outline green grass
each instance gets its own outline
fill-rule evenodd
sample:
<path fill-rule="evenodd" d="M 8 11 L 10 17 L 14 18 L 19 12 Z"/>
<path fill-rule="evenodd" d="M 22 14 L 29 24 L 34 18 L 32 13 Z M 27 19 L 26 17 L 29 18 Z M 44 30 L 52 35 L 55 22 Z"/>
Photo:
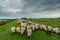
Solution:
<path fill-rule="evenodd" d="M 46 35 L 46 33 L 45 32 L 41 30 L 37 30 L 33 31 L 33 33 L 31 37 L 29 38 L 27 38 L 27 33 L 26 32 L 22 35 L 21 35 L 18 33 L 13 34 L 10 32 L 10 28 L 13 26 L 17 27 L 18 25 L 20 28 L 20 24 L 17 24 L 16 21 L 12 21 L 2 26 L 0 26 L 0 40 L 60 40 L 60 35 L 55 34 L 53 33 L 50 35 Z M 29 21 L 35 22 L 41 24 L 49 25 L 53 27 L 59 27 L 60 29 L 60 19 L 32 19 Z"/>

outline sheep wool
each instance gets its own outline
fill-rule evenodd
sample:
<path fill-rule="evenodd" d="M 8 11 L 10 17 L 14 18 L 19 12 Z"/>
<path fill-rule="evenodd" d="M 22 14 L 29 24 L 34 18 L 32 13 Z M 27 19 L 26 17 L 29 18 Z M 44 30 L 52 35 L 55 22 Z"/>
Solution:
<path fill-rule="evenodd" d="M 42 24 L 42 29 L 46 31 L 47 31 L 47 30 L 46 26 Z"/>
<path fill-rule="evenodd" d="M 21 29 L 21 36 L 25 31 L 26 27 L 22 26 Z"/>
<path fill-rule="evenodd" d="M 48 30 L 51 31 L 52 29 L 52 27 L 50 26 L 48 26 Z"/>
<path fill-rule="evenodd" d="M 11 32 L 14 33 L 15 33 L 15 27 L 11 27 Z"/>
<path fill-rule="evenodd" d="M 34 32 L 35 29 L 35 25 L 32 25 L 31 27 Z"/>
<path fill-rule="evenodd" d="M 42 29 L 43 29 L 42 25 L 40 25 L 39 28 Z"/>
<path fill-rule="evenodd" d="M 39 29 L 39 24 L 35 24 L 35 28 L 38 29 Z"/>
<path fill-rule="evenodd" d="M 28 33 L 27 31 L 28 35 L 29 38 L 32 34 L 32 29 L 28 29 Z"/>
<path fill-rule="evenodd" d="M 16 30 L 19 34 L 21 30 L 20 31 L 20 27 L 17 27 Z"/>
<path fill-rule="evenodd" d="M 53 32 L 58 33 L 59 29 L 59 28 L 56 27 L 56 28 L 51 29 L 53 30 Z"/>
<path fill-rule="evenodd" d="M 27 27 L 27 23 L 21 23 L 21 26 L 23 26 Z"/>
<path fill-rule="evenodd" d="M 32 34 L 32 31 L 31 26 L 28 26 L 27 29 L 27 35 L 29 38 Z"/>

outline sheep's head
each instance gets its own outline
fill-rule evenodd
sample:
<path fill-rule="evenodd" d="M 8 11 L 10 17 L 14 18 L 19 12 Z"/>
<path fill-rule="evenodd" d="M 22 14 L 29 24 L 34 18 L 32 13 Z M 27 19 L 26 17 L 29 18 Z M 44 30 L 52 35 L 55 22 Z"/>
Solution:
<path fill-rule="evenodd" d="M 22 20 L 17 20 L 17 23 L 24 23 L 26 21 Z"/>

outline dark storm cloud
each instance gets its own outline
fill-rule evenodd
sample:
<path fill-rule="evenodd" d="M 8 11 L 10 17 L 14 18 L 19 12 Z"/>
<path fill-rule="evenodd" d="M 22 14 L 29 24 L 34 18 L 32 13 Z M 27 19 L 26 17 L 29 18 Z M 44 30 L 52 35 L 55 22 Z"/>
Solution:
<path fill-rule="evenodd" d="M 11 17 L 53 17 L 54 16 L 54 17 L 60 17 L 60 0 L 3 0 L 4 1 L 0 0 L 0 12 L 4 12 L 4 13 L 0 13 L 0 14 L 2 14 L 0 15 L 2 18 L 3 16 L 5 17 L 6 16 L 6 17 L 10 17 L 11 16 Z M 10 12 L 10 13 L 9 13 Z M 2 16 L 1 15 L 2 15 Z M 51 16 L 52 15 L 52 16 Z M 56 16 L 57 15 L 57 16 Z"/>
<path fill-rule="evenodd" d="M 26 3 L 23 7 L 22 5 L 22 10 L 28 10 L 34 12 L 47 11 L 60 9 L 60 0 L 26 0 L 23 2 L 27 2 Z"/>
<path fill-rule="evenodd" d="M 4 5 L 4 6 L 13 8 L 17 9 L 28 12 L 37 12 L 48 11 L 52 11 L 60 9 L 60 0 L 9 0 L 7 1 L 9 2 L 5 1 L 6 2 L 2 1 L 5 2 L 1 4 Z"/>

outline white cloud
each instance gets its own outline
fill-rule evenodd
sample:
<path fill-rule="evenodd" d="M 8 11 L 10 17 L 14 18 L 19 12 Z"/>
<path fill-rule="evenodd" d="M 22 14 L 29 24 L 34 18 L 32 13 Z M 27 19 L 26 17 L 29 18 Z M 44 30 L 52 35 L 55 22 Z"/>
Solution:
<path fill-rule="evenodd" d="M 49 14 L 48 17 L 55 18 L 60 17 L 60 13 L 52 13 L 54 14 Z"/>
<path fill-rule="evenodd" d="M 2 8 L 0 11 L 3 12 L 14 13 L 21 11 L 22 11 L 22 10 L 11 8 Z"/>
<path fill-rule="evenodd" d="M 5 0 L 8 1 L 10 0 Z"/>
<path fill-rule="evenodd" d="M 20 18 L 22 17 L 0 17 L 0 19 L 13 19 Z"/>

